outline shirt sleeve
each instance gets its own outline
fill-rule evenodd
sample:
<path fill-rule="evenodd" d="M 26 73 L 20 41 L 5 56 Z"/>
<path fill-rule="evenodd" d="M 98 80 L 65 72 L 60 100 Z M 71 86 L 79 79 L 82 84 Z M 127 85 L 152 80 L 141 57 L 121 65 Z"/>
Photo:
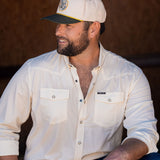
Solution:
<path fill-rule="evenodd" d="M 29 85 L 30 81 L 29 76 L 28 62 L 21 67 L 21 68 L 13 77 L 10 81 L 2 95 L 1 99 L 0 100 L 0 155 L 18 155 L 19 153 L 19 135 L 21 124 L 25 122 L 28 118 L 30 113 L 30 101 L 31 97 Z"/>
<path fill-rule="evenodd" d="M 141 70 L 137 70 L 135 74 L 132 79 L 129 93 L 127 102 L 125 115 L 124 126 L 127 130 L 127 137 L 122 143 L 127 139 L 131 138 L 135 138 L 140 140 L 145 143 L 148 147 L 149 151 L 149 153 L 153 152 L 157 152 L 157 148 L 156 146 L 159 136 L 157 132 L 156 125 L 157 121 L 154 114 L 153 101 L 152 103 L 151 96 L 150 87 L 148 81 L 145 76 Z"/>

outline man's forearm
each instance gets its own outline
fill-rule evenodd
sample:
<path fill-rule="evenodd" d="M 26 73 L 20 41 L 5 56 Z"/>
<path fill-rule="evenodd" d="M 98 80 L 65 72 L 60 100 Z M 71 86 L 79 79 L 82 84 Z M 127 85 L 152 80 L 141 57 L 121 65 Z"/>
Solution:
<path fill-rule="evenodd" d="M 0 160 L 18 160 L 18 157 L 15 155 L 11 156 L 13 155 L 9 156 L 0 156 Z"/>
<path fill-rule="evenodd" d="M 129 156 L 129 158 L 133 159 L 134 160 L 139 159 L 145 155 L 147 154 L 148 150 L 148 149 L 147 145 L 143 142 L 137 139 L 129 139 L 127 140 L 126 140 L 122 146 Z"/>
<path fill-rule="evenodd" d="M 144 156 L 148 152 L 148 148 L 146 144 L 141 141 L 137 139 L 131 138 L 133 139 L 129 139 L 125 141 L 122 145 L 118 147 L 107 156 L 104 160 L 111 160 L 109 159 L 114 160 L 135 160 L 139 159 Z"/>

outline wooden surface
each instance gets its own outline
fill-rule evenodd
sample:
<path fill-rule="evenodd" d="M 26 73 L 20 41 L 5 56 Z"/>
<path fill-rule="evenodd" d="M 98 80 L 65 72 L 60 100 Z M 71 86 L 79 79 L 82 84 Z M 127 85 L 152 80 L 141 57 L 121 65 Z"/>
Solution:
<path fill-rule="evenodd" d="M 54 34 L 55 30 L 55 24 L 44 20 L 40 20 L 42 17 L 50 15 L 55 13 L 58 5 L 59 0 L 26 0 L 11 0 L 9 1 L 5 0 L 1 0 L 0 3 L 0 57 L 0 66 L 15 65 L 23 64 L 28 58 L 33 57 L 56 48 L 56 43 Z M 137 1 L 133 0 L 124 1 L 114 0 L 104 0 L 105 5 L 108 14 L 106 24 L 106 30 L 105 34 L 101 38 L 103 44 L 105 48 L 123 56 L 130 55 L 152 53 L 160 53 L 160 21 L 159 23 L 160 15 L 160 0 L 150 0 L 146 2 L 146 0 Z"/>

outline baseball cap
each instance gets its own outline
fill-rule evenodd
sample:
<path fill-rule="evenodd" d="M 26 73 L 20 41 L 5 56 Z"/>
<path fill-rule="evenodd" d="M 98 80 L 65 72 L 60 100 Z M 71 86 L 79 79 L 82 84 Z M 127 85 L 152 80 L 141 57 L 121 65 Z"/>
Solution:
<path fill-rule="evenodd" d="M 60 0 L 58 8 L 56 14 L 51 15 L 43 18 L 42 19 L 48 20 L 57 23 L 66 24 L 70 24 L 79 22 L 84 21 L 89 21 L 94 22 L 96 21 L 100 23 L 104 23 L 106 19 L 106 11 L 103 3 L 102 0 Z"/>

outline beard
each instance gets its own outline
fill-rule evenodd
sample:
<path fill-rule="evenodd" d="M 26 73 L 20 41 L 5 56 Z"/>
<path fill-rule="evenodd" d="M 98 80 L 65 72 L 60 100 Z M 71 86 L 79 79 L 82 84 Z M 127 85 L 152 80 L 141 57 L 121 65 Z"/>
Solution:
<path fill-rule="evenodd" d="M 61 38 L 65 39 L 68 43 L 69 44 L 65 47 L 61 48 L 59 44 L 58 43 L 57 41 L 57 50 L 59 54 L 71 57 L 71 56 L 75 56 L 80 54 L 88 47 L 89 43 L 88 35 L 87 32 L 84 31 L 81 35 L 79 39 L 77 40 L 78 44 L 79 45 L 75 45 L 75 43 L 70 41 L 67 39 L 66 38 L 57 36 L 57 40 Z"/>

